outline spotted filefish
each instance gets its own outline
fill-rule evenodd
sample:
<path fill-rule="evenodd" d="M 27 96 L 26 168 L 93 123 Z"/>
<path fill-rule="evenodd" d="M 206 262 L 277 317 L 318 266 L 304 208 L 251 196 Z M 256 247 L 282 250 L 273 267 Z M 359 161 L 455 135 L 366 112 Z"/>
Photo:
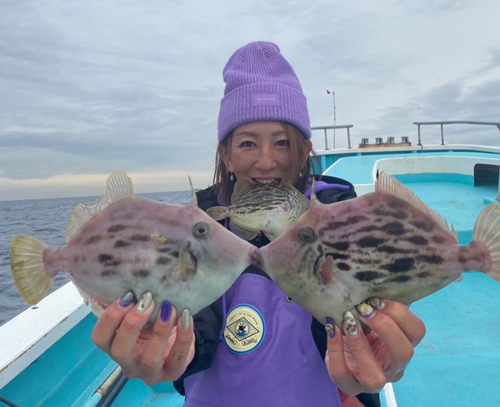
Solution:
<path fill-rule="evenodd" d="M 481 271 L 500 282 L 500 205 L 495 202 L 484 208 L 476 220 L 473 231 L 473 241 L 466 245 L 459 245 L 456 233 L 439 214 L 426 205 L 408 188 L 384 172 L 380 174 L 375 184 L 375 192 L 347 201 L 327 205 L 321 204 L 313 195 L 311 208 L 283 235 L 258 251 L 256 264 L 263 268 L 283 291 L 322 323 L 330 316 L 338 325 L 342 324 L 344 312 L 349 311 L 357 315 L 355 306 L 371 298 L 387 299 L 409 304 L 435 292 L 461 277 L 461 273 L 472 270 Z"/>
<path fill-rule="evenodd" d="M 250 186 L 240 190 L 238 182 L 231 198 L 232 204 L 226 207 L 220 206 L 208 208 L 207 213 L 217 221 L 229 218 L 229 228 L 237 235 L 246 240 L 251 240 L 262 232 L 271 242 L 293 225 L 310 206 L 310 201 L 292 185 L 283 185 L 276 181 L 268 182 L 251 181 Z"/>
<path fill-rule="evenodd" d="M 134 197 L 132 182 L 124 171 L 116 171 L 109 176 L 105 194 L 94 207 L 79 203 L 74 207 L 66 233 L 67 246 L 56 250 L 31 236 L 19 235 L 12 237 L 10 253 L 10 264 L 13 271 L 13 278 L 22 297 L 30 304 L 37 304 L 49 291 L 54 277 L 60 272 L 65 272 L 87 300 L 92 303 L 95 314 L 120 297 L 129 290 L 133 290 L 138 299 L 145 291 L 151 292 L 156 305 L 151 321 L 153 320 L 163 300 L 169 300 L 179 313 L 186 309 L 194 314 L 217 299 L 229 288 L 244 269 L 250 265 L 255 247 L 239 238 L 212 219 L 198 207 L 194 189 L 191 203 L 187 205 L 171 205 Z"/>

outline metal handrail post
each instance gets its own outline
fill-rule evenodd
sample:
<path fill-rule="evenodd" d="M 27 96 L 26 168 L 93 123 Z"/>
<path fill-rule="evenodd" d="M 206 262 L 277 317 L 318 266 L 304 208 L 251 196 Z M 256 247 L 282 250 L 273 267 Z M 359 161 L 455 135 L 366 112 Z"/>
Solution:
<path fill-rule="evenodd" d="M 499 179 L 498 188 L 498 192 L 497 196 L 496 201 L 500 203 L 500 177 Z"/>
<path fill-rule="evenodd" d="M 442 145 L 446 144 L 444 142 L 444 126 L 441 122 L 440 128 L 441 126 L 441 145 Z"/>
<path fill-rule="evenodd" d="M 346 124 L 348 125 L 343 125 L 323 126 L 319 126 L 311 127 L 311 130 L 323 130 L 324 132 L 325 144 L 325 150 L 326 150 L 330 149 L 328 145 L 328 136 L 327 131 L 330 129 L 345 129 L 347 130 L 348 148 L 351 148 L 350 132 L 350 128 L 354 126 L 351 124 Z M 336 134 L 334 130 L 333 139 L 333 149 L 336 149 Z"/>
<path fill-rule="evenodd" d="M 417 145 L 421 146 L 422 145 L 421 140 L 421 132 L 420 125 L 417 125 L 418 131 L 418 141 Z"/>

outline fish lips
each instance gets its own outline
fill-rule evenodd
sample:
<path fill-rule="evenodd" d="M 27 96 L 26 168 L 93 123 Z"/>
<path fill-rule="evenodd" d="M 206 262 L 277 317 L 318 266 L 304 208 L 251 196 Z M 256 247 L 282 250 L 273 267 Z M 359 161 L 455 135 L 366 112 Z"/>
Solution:
<path fill-rule="evenodd" d="M 184 280 L 186 280 L 196 272 L 198 267 L 198 261 L 195 255 L 190 251 L 188 246 L 188 248 L 178 251 L 179 255 L 180 267 L 181 275 Z"/>
<path fill-rule="evenodd" d="M 320 280 L 323 285 L 328 285 L 332 281 L 334 272 L 334 268 L 335 266 L 333 257 L 329 254 L 325 255 L 319 255 L 316 260 L 314 264 L 314 273 Z"/>
<path fill-rule="evenodd" d="M 265 266 L 264 257 L 261 252 L 260 249 L 254 248 L 256 249 L 252 251 L 251 256 L 251 261 L 253 265 L 259 268 L 264 269 Z"/>

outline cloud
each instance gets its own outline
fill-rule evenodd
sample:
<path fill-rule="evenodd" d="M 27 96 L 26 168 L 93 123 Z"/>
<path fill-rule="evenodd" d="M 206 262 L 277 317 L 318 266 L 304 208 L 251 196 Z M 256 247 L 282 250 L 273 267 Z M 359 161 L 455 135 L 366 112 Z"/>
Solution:
<path fill-rule="evenodd" d="M 28 178 L 20 180 L 14 180 L 0 176 L 0 200 L 29 199 L 34 195 L 41 198 L 91 196 L 102 195 L 105 191 L 106 181 L 109 175 L 100 173 L 70 174 L 65 173 L 43 178 Z M 188 173 L 179 171 L 158 171 L 156 172 L 127 172 L 128 176 L 132 179 L 135 193 L 142 193 L 164 191 L 185 191 L 190 189 L 188 178 L 188 174 L 192 181 L 195 188 L 205 188 L 211 184 L 211 174 L 207 172 L 200 172 L 192 171 Z"/>
<path fill-rule="evenodd" d="M 335 91 L 337 124 L 354 124 L 352 135 L 354 145 L 363 137 L 417 135 L 413 121 L 454 119 L 497 121 L 500 39 L 496 18 L 500 10 L 498 2 L 432 1 L 406 2 L 391 0 L 353 2 L 324 0 L 309 2 L 290 0 L 243 2 L 212 1 L 168 2 L 156 0 L 145 2 L 124 2 L 109 0 L 69 3 L 50 0 L 43 2 L 0 2 L 0 172 L 0 196 L 27 196 L 38 197 L 45 189 L 30 187 L 48 178 L 51 194 L 80 193 L 78 188 L 64 187 L 54 179 L 77 182 L 76 174 L 108 174 L 119 167 L 136 174 L 173 173 L 211 173 L 215 154 L 218 107 L 223 93 L 222 68 L 233 51 L 251 40 L 266 40 L 276 42 L 299 76 L 308 101 L 312 126 L 333 125 L 332 97 L 326 94 L 326 89 Z M 490 129 L 482 128 L 475 133 L 484 142 L 491 142 Z M 312 136 L 317 149 L 323 145 L 323 134 Z M 345 132 L 340 131 L 337 146 L 345 146 Z"/>

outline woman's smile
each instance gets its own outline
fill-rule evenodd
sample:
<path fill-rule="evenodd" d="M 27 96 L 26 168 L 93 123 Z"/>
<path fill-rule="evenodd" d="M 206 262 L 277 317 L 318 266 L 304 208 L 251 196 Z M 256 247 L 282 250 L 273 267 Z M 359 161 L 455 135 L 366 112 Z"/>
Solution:
<path fill-rule="evenodd" d="M 244 124 L 235 129 L 231 138 L 228 156 L 224 158 L 229 172 L 233 173 L 238 181 L 243 184 L 248 183 L 250 179 L 256 182 L 279 182 L 284 184 L 292 182 L 290 178 L 291 162 L 290 142 L 286 131 L 284 127 L 280 122 L 272 121 L 263 121 Z"/>

